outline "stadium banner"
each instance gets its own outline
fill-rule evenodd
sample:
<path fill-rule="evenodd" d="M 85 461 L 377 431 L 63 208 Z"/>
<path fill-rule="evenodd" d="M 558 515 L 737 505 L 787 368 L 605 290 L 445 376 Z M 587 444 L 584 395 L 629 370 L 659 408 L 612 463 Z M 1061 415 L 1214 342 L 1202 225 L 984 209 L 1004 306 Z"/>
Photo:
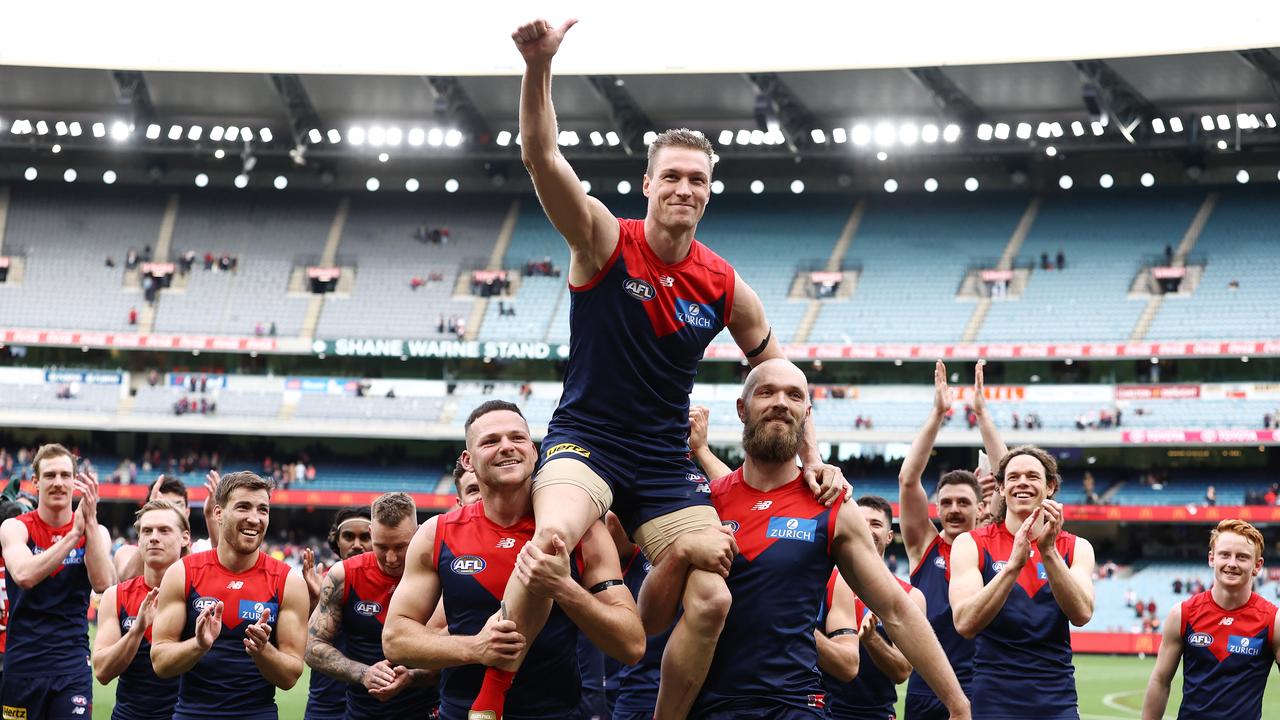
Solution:
<path fill-rule="evenodd" d="M 1270 430 L 1229 429 L 1181 430 L 1152 429 L 1123 431 L 1121 443 L 1130 444 L 1246 444 L 1269 443 L 1280 441 L 1280 431 Z"/>
<path fill-rule="evenodd" d="M 0 329 L 0 342 L 11 345 L 34 346 L 64 346 L 109 349 L 131 349 L 238 352 L 279 352 L 278 338 L 262 337 L 234 337 L 186 335 L 149 334 L 30 329 Z"/>
<path fill-rule="evenodd" d="M 855 344 L 845 345 L 823 344 L 784 344 L 784 351 L 791 360 L 908 360 L 959 359 L 976 360 L 980 358 L 1009 360 L 1062 359 L 1084 360 L 1165 357 L 1235 357 L 1280 355 L 1280 340 L 1256 341 L 1214 341 L 1125 342 L 1045 344 L 1001 343 L 952 345 L 944 344 Z M 744 355 L 735 344 L 714 344 L 707 348 L 705 360 L 741 361 Z"/>
<path fill-rule="evenodd" d="M 568 358 L 568 345 L 541 342 L 475 341 L 449 340 L 340 338 L 327 340 L 316 340 L 312 345 L 313 353 L 349 357 L 453 358 L 499 360 L 531 359 L 536 360 L 554 360 Z"/>
<path fill-rule="evenodd" d="M 1067 522 L 1197 523 L 1214 524 L 1225 519 L 1240 519 L 1252 522 L 1280 522 L 1280 507 L 1266 506 L 1229 506 L 1169 505 L 1147 506 L 1109 505 L 1065 505 L 1064 512 Z M 930 506 L 931 519 L 938 519 L 935 505 Z M 898 503 L 891 503 L 895 516 L 899 514 Z"/>
<path fill-rule="evenodd" d="M 1116 385 L 1115 396 L 1116 400 L 1197 399 L 1202 396 L 1201 385 L 1183 384 L 1181 385 Z"/>
<path fill-rule="evenodd" d="M 83 384 L 106 385 L 118 385 L 124 383 L 124 373 L 120 371 L 114 371 L 52 369 L 45 371 L 45 383 L 63 383 L 78 382 Z"/>
<path fill-rule="evenodd" d="M 322 507 L 326 508 L 356 505 L 368 505 L 383 493 L 379 492 L 326 490 L 311 490 L 303 488 L 273 490 L 271 497 L 272 507 Z M 135 501 L 141 505 L 149 495 L 150 485 L 143 483 L 124 485 L 103 482 L 99 487 L 100 498 L 110 501 Z M 456 496 L 449 494 L 421 493 L 409 493 L 419 510 L 445 511 L 456 507 Z M 207 491 L 202 487 L 188 487 L 191 503 L 203 503 L 207 498 Z M 35 493 L 34 485 L 25 481 L 21 486 L 25 492 Z"/>
<path fill-rule="evenodd" d="M 198 385 L 202 384 L 207 388 L 227 388 L 228 378 L 226 374 L 214 373 L 198 373 L 174 372 L 166 374 L 166 384 L 171 387 L 189 388 L 193 378 Z"/>
<path fill-rule="evenodd" d="M 1161 637 L 1160 633 L 1126 633 L 1081 631 L 1073 628 L 1071 632 L 1071 642 L 1073 653 L 1098 654 L 1153 655 L 1158 653 Z"/>

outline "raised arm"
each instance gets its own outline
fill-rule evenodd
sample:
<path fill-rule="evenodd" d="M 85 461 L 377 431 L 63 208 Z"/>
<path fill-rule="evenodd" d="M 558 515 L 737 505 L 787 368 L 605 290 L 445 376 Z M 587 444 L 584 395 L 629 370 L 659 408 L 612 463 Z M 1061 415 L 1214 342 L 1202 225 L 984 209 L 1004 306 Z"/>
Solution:
<path fill-rule="evenodd" d="M 954 393 L 947 385 L 945 365 L 939 360 L 935 362 L 934 376 L 935 392 L 934 403 L 929 415 L 914 440 L 902 464 L 899 475 L 900 493 L 900 523 L 910 568 L 915 568 L 931 543 L 938 536 L 938 531 L 929 516 L 929 500 L 921 479 L 928 462 L 947 411 L 954 401 Z"/>
<path fill-rule="evenodd" d="M 526 64 L 521 86 L 519 124 L 522 160 L 530 176 L 547 217 L 566 240 L 573 256 L 569 279 L 572 284 L 585 284 L 605 265 L 617 244 L 620 232 L 618 222 L 601 202 L 587 194 L 573 169 L 558 149 L 557 126 L 551 91 L 552 76 L 551 63 L 566 33 L 578 21 L 571 19 L 554 29 L 548 21 L 540 19 L 521 26 L 511 35 Z"/>
<path fill-rule="evenodd" d="M 689 444 L 691 455 L 707 476 L 709 480 L 715 480 L 729 474 L 733 471 L 710 450 L 707 439 L 709 422 L 709 408 L 699 405 L 692 405 L 690 409 L 690 423 Z"/>
<path fill-rule="evenodd" d="M 161 583 L 158 599 L 158 608 L 152 631 L 151 659 L 154 671 L 161 678 L 176 677 L 192 669 L 212 646 L 221 631 L 223 603 L 219 601 L 202 610 L 198 617 L 194 636 L 183 641 L 181 635 L 186 621 L 185 584 L 185 567 L 182 562 L 178 562 L 168 568 Z"/>
<path fill-rule="evenodd" d="M 993 464 L 998 464 L 1008 451 L 1007 447 L 994 423 L 985 403 L 984 386 L 984 374 L 985 360 L 980 360 L 975 368 L 974 397 L 972 406 L 977 417 L 979 430 L 983 441 L 984 447 Z"/>
<path fill-rule="evenodd" d="M 1042 506 L 1047 521 L 1037 543 L 1054 598 L 1072 624 L 1080 628 L 1088 623 L 1092 616 L 1094 606 L 1093 573 L 1095 565 L 1093 546 L 1085 539 L 1077 536 L 1070 567 L 1056 548 L 1055 542 L 1063 526 L 1064 520 L 1062 504 L 1047 499 Z"/>
<path fill-rule="evenodd" d="M 97 521 L 97 507 L 99 496 L 99 486 L 96 474 L 89 472 L 82 472 L 77 475 L 76 487 L 83 494 L 75 512 L 84 515 L 85 539 L 84 563 L 90 584 L 95 592 L 102 593 L 116 583 L 115 572 L 110 553 L 112 543 L 110 532 Z"/>
<path fill-rule="evenodd" d="M 0 543 L 5 563 L 6 577 L 24 590 L 28 590 L 49 577 L 63 562 L 84 535 L 84 515 L 77 510 L 74 514 L 75 519 L 71 531 L 56 542 L 47 550 L 34 556 L 27 545 L 29 534 L 25 524 L 16 518 L 11 518 L 0 524 Z"/>
<path fill-rule="evenodd" d="M 1172 681 L 1182 657 L 1183 649 L 1181 604 L 1177 604 L 1170 612 L 1165 622 L 1162 634 L 1162 638 L 1155 665 L 1151 674 L 1142 706 L 1142 720 L 1162 720 L 1167 707 Z M 1277 660 L 1280 661 L 1280 650 L 1277 650 Z"/>
<path fill-rule="evenodd" d="M 860 661 L 859 638 L 856 628 L 854 594 L 842 576 L 837 574 L 831 602 L 823 627 L 815 628 L 814 632 L 818 653 L 818 664 L 821 669 L 841 682 L 850 682 L 858 675 Z"/>

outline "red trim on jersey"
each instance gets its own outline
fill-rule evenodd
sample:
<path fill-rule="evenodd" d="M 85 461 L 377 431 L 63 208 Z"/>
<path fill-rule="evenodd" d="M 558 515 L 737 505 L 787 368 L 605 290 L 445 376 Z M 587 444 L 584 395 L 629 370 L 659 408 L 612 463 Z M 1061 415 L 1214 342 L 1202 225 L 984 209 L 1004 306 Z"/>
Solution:
<path fill-rule="evenodd" d="M 622 569 L 622 573 L 624 576 L 629 572 L 635 561 L 642 553 L 640 548 L 637 546 L 633 548 L 631 556 Z M 0 576 L 2 576 L 3 567 L 0 567 Z"/>
<path fill-rule="evenodd" d="M 909 575 L 913 577 L 923 566 L 925 560 L 933 549 L 943 541 L 943 537 L 939 532 L 927 547 L 914 567 L 910 570 Z M 948 568 L 948 575 L 949 573 L 949 566 Z"/>
<path fill-rule="evenodd" d="M 844 502 L 845 498 L 842 493 L 831 506 L 828 518 L 828 527 L 827 550 L 829 556 L 831 552 L 832 543 L 835 537 L 838 517 L 839 512 Z"/>
<path fill-rule="evenodd" d="M 616 219 L 618 223 L 618 238 L 614 249 L 607 261 L 597 273 L 586 283 L 582 285 L 575 285 L 571 282 L 567 283 L 571 292 L 581 292 L 590 290 L 595 287 L 598 283 L 604 279 L 615 264 L 622 251 L 622 247 L 624 243 L 624 234 L 622 225 L 623 219 Z"/>
<path fill-rule="evenodd" d="M 726 285 L 725 294 L 724 323 L 727 328 L 731 320 L 733 311 L 736 286 L 737 273 L 730 266 Z"/>
<path fill-rule="evenodd" d="M 855 594 L 855 621 L 860 624 L 863 617 L 869 609 L 865 604 L 862 599 Z M 894 579 L 908 596 L 914 588 L 908 583 L 903 581 L 895 575 Z"/>

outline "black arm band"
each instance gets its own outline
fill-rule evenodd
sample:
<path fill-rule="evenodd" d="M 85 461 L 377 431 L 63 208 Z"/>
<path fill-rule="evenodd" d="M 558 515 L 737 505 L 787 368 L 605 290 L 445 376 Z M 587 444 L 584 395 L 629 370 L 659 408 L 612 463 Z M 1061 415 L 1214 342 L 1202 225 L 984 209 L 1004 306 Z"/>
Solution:
<path fill-rule="evenodd" d="M 841 628 L 836 630 L 826 633 L 827 637 L 833 639 L 840 636 L 849 635 L 857 635 L 857 630 L 850 628 Z"/>
<path fill-rule="evenodd" d="M 772 328 L 770 327 L 769 331 L 764 340 L 754 349 L 746 353 L 746 358 L 753 358 L 763 353 L 767 347 L 772 336 Z"/>
<path fill-rule="evenodd" d="M 624 581 L 620 579 L 614 579 L 601 582 L 588 589 L 591 594 L 597 594 L 609 588 L 616 586 L 625 585 Z"/>

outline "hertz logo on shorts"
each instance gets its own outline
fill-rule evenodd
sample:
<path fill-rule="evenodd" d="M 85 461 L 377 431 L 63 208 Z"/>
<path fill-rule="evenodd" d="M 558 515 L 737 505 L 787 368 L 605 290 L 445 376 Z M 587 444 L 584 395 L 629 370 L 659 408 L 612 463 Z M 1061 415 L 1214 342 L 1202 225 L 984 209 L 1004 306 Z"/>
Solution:
<path fill-rule="evenodd" d="M 590 458 L 591 452 L 578 445 L 571 443 L 560 443 L 549 448 L 545 453 L 545 457 L 548 459 L 555 455 L 568 452 L 576 454 L 586 458 Z"/>
<path fill-rule="evenodd" d="M 28 716 L 27 708 L 4 705 L 0 714 L 3 720 L 27 720 Z"/>

